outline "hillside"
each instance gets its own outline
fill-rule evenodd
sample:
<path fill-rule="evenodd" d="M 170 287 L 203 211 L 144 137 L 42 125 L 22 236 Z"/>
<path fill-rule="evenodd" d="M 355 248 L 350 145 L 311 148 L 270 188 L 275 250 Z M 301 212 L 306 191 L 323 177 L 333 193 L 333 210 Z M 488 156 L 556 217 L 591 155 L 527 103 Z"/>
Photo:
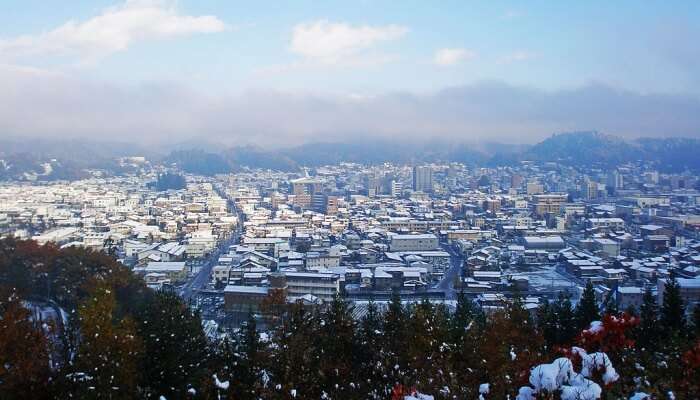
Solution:
<path fill-rule="evenodd" d="M 5 141 L 0 152 L 0 180 L 16 180 L 31 179 L 48 180 L 63 179 L 72 180 L 87 176 L 85 169 L 99 169 L 116 176 L 132 170 L 115 162 L 116 157 L 147 154 L 150 160 L 176 166 L 189 173 L 204 175 L 235 172 L 245 168 L 256 168 L 295 172 L 303 166 L 310 167 L 347 162 L 376 165 L 385 162 L 404 164 L 439 162 L 458 162 L 470 165 L 500 166 L 513 164 L 525 160 L 544 162 L 556 162 L 576 167 L 591 167 L 610 168 L 624 163 L 642 161 L 650 163 L 663 172 L 700 171 L 700 140 L 688 138 L 643 138 L 627 141 L 615 136 L 594 132 L 573 132 L 556 134 L 534 145 L 517 145 L 488 142 L 475 144 L 430 142 L 426 143 L 396 142 L 386 141 L 347 143 L 310 143 L 284 149 L 270 150 L 252 146 L 237 146 L 226 148 L 221 145 L 200 145 L 185 142 L 172 146 L 173 150 L 164 155 L 122 144 L 107 144 L 96 142 L 83 142 L 55 145 L 50 142 L 40 142 L 34 147 L 18 141 Z M 160 151 L 169 151 L 167 146 Z M 48 171 L 46 165 L 52 166 Z"/>
<path fill-rule="evenodd" d="M 612 166 L 631 161 L 640 155 L 639 150 L 632 145 L 615 136 L 592 132 L 576 132 L 554 135 L 535 145 L 523 154 L 524 157 L 539 161 L 553 161 L 571 165 L 593 165 Z"/>
<path fill-rule="evenodd" d="M 655 164 L 658 169 L 665 172 L 680 172 L 686 170 L 700 170 L 700 160 L 697 156 L 700 151 L 700 140 L 687 138 L 642 138 L 631 141 L 626 141 L 618 137 L 594 132 L 577 132 L 554 135 L 535 145 L 530 149 L 520 155 L 520 159 L 530 159 L 540 161 L 554 161 L 573 166 L 589 166 L 612 167 L 629 162 L 643 161 Z"/>

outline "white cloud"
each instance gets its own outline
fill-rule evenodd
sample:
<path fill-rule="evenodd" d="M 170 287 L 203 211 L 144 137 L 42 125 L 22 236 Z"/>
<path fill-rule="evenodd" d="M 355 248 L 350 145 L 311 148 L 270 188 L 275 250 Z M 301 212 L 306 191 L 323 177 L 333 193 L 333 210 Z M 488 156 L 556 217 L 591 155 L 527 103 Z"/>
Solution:
<path fill-rule="evenodd" d="M 294 53 L 302 56 L 309 60 L 326 64 L 335 64 L 346 61 L 350 58 L 363 53 L 381 43 L 395 40 L 400 38 L 408 32 L 408 28 L 397 25 L 374 26 L 364 25 L 352 25 L 345 23 L 336 23 L 325 20 L 298 24 L 293 29 L 290 50 Z"/>
<path fill-rule="evenodd" d="M 0 57 L 51 54 L 63 54 L 74 55 L 84 60 L 91 60 L 124 50 L 137 41 L 163 39 L 200 33 L 220 32 L 227 29 L 227 25 L 215 16 L 195 16 L 181 15 L 173 3 L 165 0 L 128 0 L 123 4 L 105 9 L 101 14 L 82 22 L 72 20 L 50 31 L 37 35 L 27 35 L 9 39 L 0 39 Z"/>
<path fill-rule="evenodd" d="M 460 48 L 443 48 L 437 50 L 432 61 L 436 64 L 442 66 L 453 66 L 476 57 L 476 53 L 472 51 L 466 49 Z"/>
<path fill-rule="evenodd" d="M 526 61 L 535 58 L 536 54 L 534 52 L 523 50 L 518 50 L 505 55 L 500 58 L 499 62 L 503 64 L 508 64 L 516 62 Z"/>
<path fill-rule="evenodd" d="M 0 66 L 0 137 L 43 138 L 99 138 L 144 144 L 167 143 L 190 139 L 204 139 L 233 144 L 251 144 L 276 147 L 311 142 L 374 140 L 422 141 L 439 140 L 460 142 L 485 140 L 522 143 L 538 141 L 553 132 L 597 130 L 626 137 L 653 136 L 700 136 L 700 98 L 690 95 L 641 93 L 619 90 L 603 85 L 589 85 L 572 89 L 548 91 L 493 82 L 487 82 L 440 90 L 433 93 L 390 93 L 371 96 L 348 94 L 261 90 L 238 93 L 219 93 L 203 92 L 170 82 L 154 82 L 137 85 L 116 85 L 69 74 L 52 74 L 33 69 Z"/>

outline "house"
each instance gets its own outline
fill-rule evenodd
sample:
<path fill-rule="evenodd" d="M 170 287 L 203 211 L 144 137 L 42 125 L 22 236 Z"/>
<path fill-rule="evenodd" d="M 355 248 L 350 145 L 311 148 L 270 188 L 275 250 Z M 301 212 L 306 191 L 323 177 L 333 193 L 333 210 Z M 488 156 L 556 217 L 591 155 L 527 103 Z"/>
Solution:
<path fill-rule="evenodd" d="M 617 301 L 618 309 L 623 310 L 630 308 L 637 310 L 639 310 L 643 302 L 644 290 L 643 288 L 634 286 L 621 286 L 617 288 Z"/>
<path fill-rule="evenodd" d="M 182 281 L 187 277 L 188 269 L 186 266 L 185 262 L 149 262 L 145 267 L 143 266 L 134 268 L 134 272 L 144 275 L 152 273 L 159 273 L 164 275 L 173 282 Z"/>
<path fill-rule="evenodd" d="M 436 250 L 439 244 L 437 236 L 433 234 L 411 234 L 403 235 L 401 234 L 391 235 L 389 247 L 391 251 L 425 251 Z"/>
<path fill-rule="evenodd" d="M 227 285 L 224 290 L 224 306 L 227 312 L 254 313 L 260 311 L 260 307 L 263 301 L 268 295 L 269 287 L 233 285 Z"/>

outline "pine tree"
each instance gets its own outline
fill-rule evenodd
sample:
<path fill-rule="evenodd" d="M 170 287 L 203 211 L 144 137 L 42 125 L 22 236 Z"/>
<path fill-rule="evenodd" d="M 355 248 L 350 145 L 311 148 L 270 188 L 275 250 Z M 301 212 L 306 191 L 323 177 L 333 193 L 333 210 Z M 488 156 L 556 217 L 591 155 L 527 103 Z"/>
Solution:
<path fill-rule="evenodd" d="M 619 315 L 619 307 L 618 309 L 616 290 L 611 290 L 607 295 L 605 299 L 604 304 L 605 314 L 607 314 L 615 316 Z"/>
<path fill-rule="evenodd" d="M 557 327 L 557 318 L 552 304 L 548 300 L 544 300 L 537 310 L 537 326 L 543 337 L 547 348 L 552 349 L 557 343 L 557 338 L 558 334 Z"/>
<path fill-rule="evenodd" d="M 231 399 L 253 400 L 258 398 L 259 385 L 258 378 L 261 371 L 261 349 L 259 335 L 257 329 L 257 324 L 254 316 L 250 314 L 246 323 L 244 323 L 239 333 L 237 352 L 238 358 L 237 362 L 233 369 L 233 379 L 235 383 L 229 392 Z"/>
<path fill-rule="evenodd" d="M 357 352 L 356 323 L 352 315 L 352 309 L 340 294 L 336 294 L 326 310 L 321 315 L 322 321 L 319 344 L 320 362 L 320 375 L 322 392 L 331 398 L 359 398 L 359 392 L 355 391 L 357 379 Z"/>
<path fill-rule="evenodd" d="M 651 289 L 647 288 L 643 297 L 643 302 L 640 308 L 640 321 L 637 330 L 637 341 L 640 347 L 647 349 L 652 349 L 656 348 L 659 339 L 658 316 L 658 308 L 655 297 L 653 295 Z"/>
<path fill-rule="evenodd" d="M 580 330 L 588 328 L 592 321 L 600 320 L 600 315 L 598 309 L 598 305 L 595 296 L 595 292 L 592 284 L 589 280 L 583 292 L 580 300 L 576 308 L 576 317 L 578 329 Z"/>
<path fill-rule="evenodd" d="M 210 362 L 213 372 L 221 382 L 230 382 L 229 397 L 233 397 L 232 392 L 241 390 L 238 387 L 237 369 L 240 361 L 240 355 L 238 352 L 238 337 L 234 335 L 229 336 L 227 335 L 216 344 L 215 351 L 211 353 L 211 358 Z M 214 384 L 209 387 L 203 387 L 201 391 L 213 394 L 210 396 L 214 398 L 213 393 L 217 393 L 217 389 Z"/>
<path fill-rule="evenodd" d="M 317 342 L 319 330 L 319 317 L 315 309 L 307 310 L 301 301 L 291 305 L 288 316 L 277 330 L 274 337 L 273 353 L 271 357 L 274 361 L 270 366 L 275 382 L 279 385 L 281 393 L 290 393 L 293 389 L 302 398 L 320 398 L 320 384 L 319 379 L 320 359 L 317 349 Z"/>
<path fill-rule="evenodd" d="M 424 385 L 428 379 L 433 377 L 432 365 L 434 348 L 433 349 L 434 341 L 432 333 L 432 323 L 434 311 L 434 306 L 426 299 L 424 299 L 411 309 L 411 313 L 407 321 L 407 335 L 406 339 L 410 346 L 404 350 L 407 356 L 408 365 L 406 369 L 404 384 L 408 385 L 412 387 Z M 429 388 L 423 387 L 423 391 Z"/>
<path fill-rule="evenodd" d="M 148 397 L 182 398 L 190 387 L 196 388 L 209 377 L 207 369 L 203 368 L 208 355 L 206 339 L 203 332 L 199 315 L 191 311 L 176 294 L 167 292 L 155 292 L 147 302 L 139 320 L 139 334 L 143 339 L 146 353 L 143 375 Z"/>
<path fill-rule="evenodd" d="M 664 330 L 669 334 L 678 335 L 684 332 L 686 326 L 685 307 L 680 292 L 680 287 L 673 273 L 666 282 L 663 294 L 663 303 L 660 312 L 660 323 Z"/>
<path fill-rule="evenodd" d="M 74 386 L 69 396 L 75 395 L 79 397 L 121 399 L 130 399 L 138 396 L 137 388 L 140 374 L 139 368 L 143 350 L 140 338 L 136 336 L 136 325 L 130 317 L 119 318 L 116 314 L 116 298 L 110 287 L 103 284 L 92 289 L 87 299 L 80 305 L 78 313 L 80 328 L 80 343 L 71 370 Z"/>
<path fill-rule="evenodd" d="M 385 370 L 385 375 L 395 384 L 406 385 L 405 378 L 405 370 L 408 366 L 408 358 L 407 349 L 409 345 L 407 338 L 407 325 L 408 317 L 407 312 L 402 303 L 399 292 L 396 289 L 392 294 L 387 310 L 384 316 L 382 347 L 383 355 L 383 366 Z"/>
<path fill-rule="evenodd" d="M 475 313 L 473 303 L 471 300 L 467 299 L 463 291 L 460 291 L 457 296 L 457 301 L 454 314 L 451 319 L 450 328 L 453 343 L 458 346 L 463 342 L 463 338 L 467 330 L 473 322 Z"/>
<path fill-rule="evenodd" d="M 567 345 L 571 344 L 574 338 L 578 333 L 574 311 L 569 298 L 562 293 L 560 293 L 557 302 L 553 303 L 552 310 L 553 316 L 555 319 L 556 332 L 555 337 L 555 343 L 558 345 Z"/>
<path fill-rule="evenodd" d="M 542 357 L 541 353 L 543 338 L 539 335 L 533 322 L 520 297 L 516 296 L 506 306 L 503 310 L 496 313 L 489 319 L 486 330 L 487 334 L 484 340 L 482 354 L 488 354 L 478 366 L 484 370 L 480 378 L 479 383 L 490 383 L 491 389 L 489 395 L 493 398 L 513 398 L 517 393 L 517 388 L 527 383 L 528 374 L 523 372 L 529 370 L 530 366 L 537 363 Z M 471 398 L 477 398 L 475 393 Z"/>
<path fill-rule="evenodd" d="M 388 385 L 384 376 L 381 366 L 381 351 L 382 326 L 381 315 L 374 300 L 371 298 L 368 303 L 366 312 L 360 323 L 358 334 L 358 346 L 357 350 L 359 361 L 360 369 L 359 373 L 358 392 L 361 393 L 363 398 L 378 398 L 383 396 L 382 388 Z"/>
<path fill-rule="evenodd" d="M 696 340 L 700 340 L 700 303 L 696 303 L 694 307 L 693 308 L 692 315 L 693 333 L 694 337 Z"/>

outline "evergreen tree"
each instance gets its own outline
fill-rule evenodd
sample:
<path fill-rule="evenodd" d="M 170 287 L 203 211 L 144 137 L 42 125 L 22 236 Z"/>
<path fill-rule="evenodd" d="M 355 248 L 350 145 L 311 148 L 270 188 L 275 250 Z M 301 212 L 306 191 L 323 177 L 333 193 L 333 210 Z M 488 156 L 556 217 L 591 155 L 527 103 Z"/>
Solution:
<path fill-rule="evenodd" d="M 555 330 L 554 335 L 555 338 L 554 343 L 558 345 L 570 345 L 575 337 L 579 332 L 577 329 L 576 319 L 572 305 L 568 297 L 562 293 L 560 293 L 557 301 L 551 306 L 551 316 L 554 320 L 554 326 Z"/>
<path fill-rule="evenodd" d="M 75 396 L 89 398 L 130 399 L 138 396 L 137 388 L 138 384 L 140 359 L 142 355 L 142 343 L 136 335 L 136 324 L 129 318 L 119 318 L 115 312 L 116 303 L 114 294 L 107 285 L 99 285 L 92 290 L 90 296 L 79 308 L 80 340 L 71 375 L 75 385 L 68 397 Z"/>
<path fill-rule="evenodd" d="M 320 358 L 317 349 L 317 343 L 319 328 L 319 319 L 316 310 L 307 310 L 302 302 L 295 302 L 290 308 L 288 316 L 277 330 L 274 339 L 274 351 L 271 358 L 275 361 L 270 366 L 273 377 L 280 388 L 280 392 L 288 394 L 294 391 L 302 398 L 320 398 L 321 393 L 319 380 Z"/>
<path fill-rule="evenodd" d="M 227 336 L 217 343 L 215 349 L 211 354 L 212 371 L 216 374 L 217 378 L 222 382 L 226 381 L 230 382 L 229 397 L 234 397 L 231 393 L 240 391 L 238 384 L 237 371 L 240 360 L 240 355 L 238 352 L 238 338 L 235 334 L 231 336 Z M 214 387 L 208 388 L 204 387 L 203 390 L 212 393 L 216 393 L 218 389 Z"/>
<path fill-rule="evenodd" d="M 356 323 L 352 315 L 352 309 L 340 294 L 336 294 L 321 317 L 322 321 L 320 332 L 321 336 L 319 341 L 320 365 L 320 375 L 322 394 L 334 399 L 339 398 L 353 399 L 358 397 L 359 393 L 355 390 L 358 380 L 356 374 L 358 370 L 356 362 L 357 358 Z"/>
<path fill-rule="evenodd" d="M 605 315 L 606 314 L 615 316 L 619 315 L 619 310 L 617 302 L 617 298 L 616 289 L 609 292 L 604 302 Z"/>
<path fill-rule="evenodd" d="M 258 398 L 258 394 L 260 387 L 259 380 L 259 376 L 262 370 L 260 338 L 257 329 L 257 324 L 254 316 L 250 314 L 246 323 L 244 323 L 239 333 L 238 345 L 237 350 L 238 361 L 233 369 L 233 379 L 235 383 L 229 392 L 231 399 L 253 400 Z"/>
<path fill-rule="evenodd" d="M 191 311 L 176 294 L 167 292 L 156 292 L 149 298 L 139 319 L 139 333 L 144 341 L 145 358 L 143 376 L 146 387 L 146 396 L 150 398 L 182 398 L 190 387 L 198 388 L 203 381 L 210 379 L 204 367 L 207 356 L 207 343 L 203 332 L 199 315 Z"/>
<path fill-rule="evenodd" d="M 420 303 L 412 307 L 410 316 L 407 320 L 406 341 L 411 344 L 404 351 L 407 356 L 408 365 L 406 369 L 403 383 L 411 387 L 425 385 L 428 379 L 433 377 L 432 367 L 434 348 L 434 343 L 432 322 L 433 322 L 434 307 L 427 299 L 423 299 Z M 423 387 L 424 390 L 428 389 Z"/>
<path fill-rule="evenodd" d="M 550 349 L 554 347 L 557 343 L 557 322 L 552 303 L 545 299 L 537 310 L 537 326 L 543 337 L 547 348 Z"/>
<path fill-rule="evenodd" d="M 385 394 L 382 390 L 387 384 L 381 365 L 381 350 L 382 326 L 381 315 L 374 300 L 371 298 L 367 305 L 367 310 L 360 323 L 358 335 L 358 348 L 360 369 L 359 373 L 360 381 L 358 384 L 358 391 L 364 395 L 364 398 L 380 398 L 380 393 Z"/>
<path fill-rule="evenodd" d="M 580 300 L 576 308 L 576 317 L 578 329 L 580 330 L 588 328 L 592 321 L 600 320 L 600 315 L 597 302 L 595 296 L 595 292 L 592 284 L 589 280 L 583 292 Z"/>
<path fill-rule="evenodd" d="M 458 346 L 463 342 L 463 338 L 467 330 L 473 322 L 475 313 L 473 303 L 471 300 L 467 299 L 463 291 L 460 291 L 457 296 L 457 301 L 455 311 L 450 321 L 450 329 L 453 343 Z"/>
<path fill-rule="evenodd" d="M 45 333 L 40 325 L 30 320 L 30 312 L 23 306 L 19 297 L 11 290 L 4 290 L 0 287 L 0 398 L 9 400 L 34 399 L 46 399 L 49 395 L 48 385 L 51 374 L 49 367 L 49 346 Z"/>
<path fill-rule="evenodd" d="M 693 335 L 696 340 L 700 340 L 700 303 L 696 303 L 694 307 L 693 306 L 692 317 L 693 331 Z"/>
<path fill-rule="evenodd" d="M 660 312 L 660 323 L 664 330 L 669 334 L 677 335 L 683 333 L 686 326 L 685 308 L 683 302 L 680 292 L 680 287 L 673 273 L 666 282 L 663 294 L 663 301 Z"/>
<path fill-rule="evenodd" d="M 407 312 L 402 303 L 398 290 L 395 290 L 392 294 L 387 310 L 384 316 L 384 320 L 382 344 L 383 357 L 384 359 L 382 363 L 385 370 L 384 374 L 391 380 L 392 385 L 398 384 L 402 385 L 406 385 L 405 378 L 405 370 L 408 365 L 408 355 L 406 351 L 409 344 L 407 338 Z"/>
<path fill-rule="evenodd" d="M 486 332 L 499 334 L 486 334 L 481 354 L 488 354 L 478 366 L 483 368 L 479 382 L 490 382 L 491 390 L 489 394 L 492 398 L 514 398 L 517 394 L 517 388 L 527 383 L 527 377 L 523 375 L 521 371 L 526 371 L 534 364 L 540 361 L 543 338 L 539 335 L 535 326 L 523 304 L 522 299 L 517 296 L 509 302 L 503 310 L 498 312 L 488 321 Z M 470 398 L 476 398 L 478 394 L 474 394 Z"/>
<path fill-rule="evenodd" d="M 643 297 L 643 302 L 640 308 L 640 321 L 637 330 L 637 341 L 640 347 L 647 349 L 652 349 L 656 348 L 659 338 L 658 315 L 658 308 L 655 297 L 653 295 L 651 289 L 647 288 Z"/>

